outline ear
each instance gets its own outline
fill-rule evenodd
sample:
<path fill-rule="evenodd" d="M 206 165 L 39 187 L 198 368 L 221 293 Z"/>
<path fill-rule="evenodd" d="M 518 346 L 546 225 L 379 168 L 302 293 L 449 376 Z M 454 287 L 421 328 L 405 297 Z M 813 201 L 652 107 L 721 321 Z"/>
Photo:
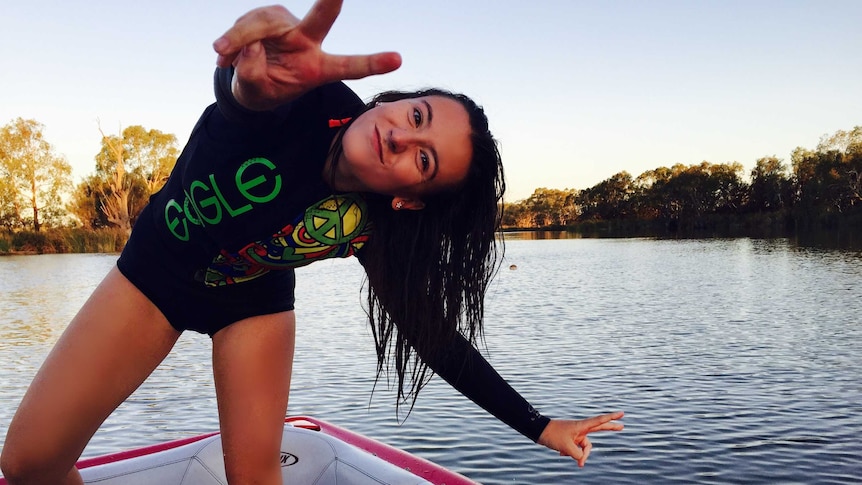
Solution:
<path fill-rule="evenodd" d="M 422 210 L 425 206 L 424 202 L 418 199 L 414 199 L 398 197 L 393 197 L 392 201 L 391 206 L 393 210 Z"/>

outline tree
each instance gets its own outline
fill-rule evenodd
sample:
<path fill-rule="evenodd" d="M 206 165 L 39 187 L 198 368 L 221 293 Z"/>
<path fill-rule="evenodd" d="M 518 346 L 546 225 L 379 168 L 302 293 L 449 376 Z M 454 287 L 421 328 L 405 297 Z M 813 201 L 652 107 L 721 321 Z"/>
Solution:
<path fill-rule="evenodd" d="M 652 171 L 646 172 L 638 177 L 635 184 L 641 187 L 640 191 L 639 212 L 656 215 L 658 219 L 665 221 L 677 220 L 684 216 L 689 207 L 690 189 L 686 187 L 686 181 L 684 175 L 689 169 L 683 165 L 678 163 L 670 167 L 660 167 Z"/>
<path fill-rule="evenodd" d="M 0 185 L 0 218 L 7 227 L 24 227 L 32 225 L 34 231 L 40 231 L 43 225 L 58 224 L 64 214 L 61 198 L 71 185 L 71 167 L 63 157 L 54 154 L 52 146 L 44 139 L 43 132 L 44 126 L 36 121 L 18 118 L 0 129 L 0 177 L 4 181 Z"/>
<path fill-rule="evenodd" d="M 792 166 L 798 201 L 797 213 L 807 218 L 857 210 L 862 206 L 862 127 L 856 127 L 849 132 L 840 130 L 831 136 L 822 137 L 817 149 L 812 151 L 799 147 L 792 153 Z"/>
<path fill-rule="evenodd" d="M 10 230 L 21 227 L 22 222 L 19 203 L 17 199 L 14 185 L 11 183 L 7 177 L 3 176 L 0 179 L 0 226 Z M 0 171 L 5 171 L 1 167 Z M 1 158 L 3 153 L 0 153 Z"/>
<path fill-rule="evenodd" d="M 594 186 L 583 191 L 579 194 L 577 201 L 581 208 L 581 219 L 586 220 L 604 220 L 623 219 L 632 215 L 632 197 L 635 188 L 632 176 L 628 172 L 624 171 L 618 173 Z"/>
<path fill-rule="evenodd" d="M 633 205 L 637 218 L 645 220 L 671 220 L 675 209 L 663 199 L 663 188 L 668 184 L 674 173 L 673 169 L 665 167 L 660 167 L 653 170 L 644 172 L 635 179 L 633 183 L 634 190 Z"/>
<path fill-rule="evenodd" d="M 717 164 L 709 164 L 704 161 L 706 171 L 708 175 L 707 182 L 707 189 L 710 201 L 708 211 L 715 213 L 729 213 L 736 212 L 742 207 L 747 205 L 748 188 L 741 178 L 744 169 L 741 163 L 736 162 Z"/>
<path fill-rule="evenodd" d="M 759 158 L 751 172 L 751 180 L 749 198 L 749 209 L 756 211 L 775 211 L 786 207 L 793 201 L 787 200 L 789 182 L 786 167 L 781 159 L 773 156 Z"/>
<path fill-rule="evenodd" d="M 125 144 L 126 163 L 130 171 L 146 185 L 148 196 L 159 190 L 167 180 L 178 156 L 177 140 L 175 135 L 167 134 L 155 129 L 146 130 L 142 126 L 136 125 L 125 129 L 122 134 Z"/>
<path fill-rule="evenodd" d="M 633 211 L 638 217 L 646 219 L 697 221 L 704 215 L 719 213 L 735 212 L 747 202 L 747 187 L 740 177 L 744 167 L 738 162 L 716 164 L 704 161 L 699 164 L 688 165 L 676 164 L 669 168 L 663 167 L 641 174 L 633 183 Z"/>
<path fill-rule="evenodd" d="M 522 200 L 514 203 L 503 203 L 503 215 L 501 223 L 502 227 L 517 227 L 521 228 L 530 227 L 533 225 L 533 219 Z"/>
<path fill-rule="evenodd" d="M 862 126 L 857 126 L 849 131 L 840 130 L 830 136 L 822 136 L 817 148 L 817 152 L 825 153 L 834 150 L 846 154 L 855 152 L 858 153 L 862 148 Z"/>
<path fill-rule="evenodd" d="M 113 225 L 129 233 L 134 222 L 152 194 L 159 190 L 168 178 L 178 155 L 175 135 L 136 125 L 125 128 L 120 135 L 107 135 L 99 128 L 102 138 L 102 146 L 96 157 L 96 173 L 78 185 L 69 208 L 85 226 L 94 227 Z"/>
<path fill-rule="evenodd" d="M 575 203 L 574 190 L 570 189 L 561 190 L 557 189 L 537 188 L 531 196 L 523 202 L 526 208 L 533 220 L 533 225 L 539 227 L 553 225 L 564 225 L 574 221 L 577 214 Z"/>
<path fill-rule="evenodd" d="M 862 159 L 862 126 L 858 126 L 849 131 L 840 130 L 830 137 L 822 137 L 816 151 L 827 159 L 830 167 L 828 178 L 832 181 L 829 188 L 830 201 L 838 211 L 842 212 L 862 202 Z"/>
<path fill-rule="evenodd" d="M 90 175 L 81 182 L 72 193 L 71 199 L 67 207 L 67 211 L 87 229 L 92 229 L 106 227 L 110 225 L 105 215 L 100 209 L 102 205 L 100 194 L 104 187 L 105 183 L 95 175 Z"/>

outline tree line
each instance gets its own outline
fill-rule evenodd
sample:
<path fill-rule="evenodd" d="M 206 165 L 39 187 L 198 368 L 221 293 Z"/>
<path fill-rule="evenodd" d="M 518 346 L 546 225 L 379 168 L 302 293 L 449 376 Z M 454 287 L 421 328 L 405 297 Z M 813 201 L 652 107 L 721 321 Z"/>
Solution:
<path fill-rule="evenodd" d="M 101 135 L 101 147 L 94 157 L 94 171 L 77 185 L 72 184 L 70 164 L 44 139 L 44 125 L 36 121 L 19 118 L 0 128 L 0 227 L 9 231 L 31 230 L 38 233 L 45 227 L 81 227 L 85 229 L 114 228 L 128 235 L 137 217 L 149 199 L 166 181 L 174 165 L 179 152 L 175 135 L 137 125 L 127 127 L 118 134 L 105 134 L 99 125 L 98 130 Z"/>
<path fill-rule="evenodd" d="M 842 130 L 822 138 L 815 149 L 797 148 L 792 152 L 789 164 L 774 156 L 760 158 L 746 178 L 743 167 L 739 162 L 721 163 L 678 164 L 647 171 L 635 177 L 624 170 L 585 190 L 538 188 L 528 199 L 505 204 L 503 228 L 575 228 L 582 225 L 611 224 L 615 227 L 681 229 L 709 228 L 730 221 L 747 226 L 816 227 L 834 227 L 845 222 L 862 228 L 862 125 L 848 131 Z"/>
<path fill-rule="evenodd" d="M 705 226 L 721 217 L 750 217 L 767 215 L 771 224 L 833 225 L 842 220 L 862 221 L 862 126 L 823 137 L 815 149 L 795 148 L 788 163 L 774 156 L 759 158 L 747 177 L 740 162 L 681 164 L 649 170 L 635 177 L 624 170 L 586 190 L 537 188 L 529 198 L 504 205 L 503 228 L 573 227 L 580 224 L 623 222 L 631 224 L 645 223 L 668 228 Z M 0 128 L 0 227 L 10 233 L 29 231 L 39 233 L 43 228 L 78 227 L 89 231 L 108 227 L 127 235 L 149 198 L 165 183 L 179 153 L 175 135 L 136 125 L 125 128 L 119 134 L 105 134 L 98 125 L 102 145 L 94 157 L 94 171 L 75 186 L 71 181 L 71 166 L 44 138 L 44 126 L 36 121 L 19 118 Z"/>

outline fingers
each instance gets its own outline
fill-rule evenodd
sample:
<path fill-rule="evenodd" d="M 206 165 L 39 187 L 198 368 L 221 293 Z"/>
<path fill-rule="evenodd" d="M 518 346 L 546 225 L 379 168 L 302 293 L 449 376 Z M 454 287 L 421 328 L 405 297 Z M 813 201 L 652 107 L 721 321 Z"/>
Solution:
<path fill-rule="evenodd" d="M 341 11 L 342 0 L 317 0 L 306 15 L 299 24 L 298 28 L 311 40 L 319 44 L 323 41 Z"/>
<path fill-rule="evenodd" d="M 622 411 L 618 412 L 610 413 L 593 417 L 585 420 L 585 424 L 590 428 L 597 428 L 616 420 L 621 419 L 624 415 Z M 617 422 L 612 424 L 618 424 Z"/>
<path fill-rule="evenodd" d="M 578 462 L 579 467 L 583 467 L 590 454 L 592 448 L 592 444 L 589 439 L 585 437 L 583 442 L 581 443 L 582 451 L 583 449 L 582 458 Z"/>
<path fill-rule="evenodd" d="M 588 428 L 586 433 L 598 432 L 601 431 L 620 431 L 624 429 L 624 425 L 614 421 L 622 418 L 624 416 L 624 412 L 615 412 L 590 418 L 584 421 Z"/>
<path fill-rule="evenodd" d="M 583 451 L 578 443 L 572 442 L 561 449 L 558 453 L 562 456 L 568 456 L 572 458 L 578 462 L 579 466 L 583 466 L 585 460 Z"/>
<path fill-rule="evenodd" d="M 402 62 L 401 57 L 398 53 L 391 52 L 377 54 L 348 56 L 327 55 L 325 59 L 324 75 L 328 81 L 335 81 L 349 79 L 360 79 L 372 75 L 388 73 L 399 68 Z"/>
<path fill-rule="evenodd" d="M 240 104 L 248 108 L 256 108 L 252 100 L 259 96 L 259 93 L 254 91 L 264 84 L 267 74 L 266 58 L 264 49 L 260 42 L 254 42 L 245 46 L 236 57 L 236 69 L 232 91 L 235 98 Z"/>
<path fill-rule="evenodd" d="M 588 433 L 606 431 L 620 431 L 624 429 L 624 425 L 621 423 L 608 423 L 592 428 L 591 428 L 586 432 Z"/>
<path fill-rule="evenodd" d="M 614 412 L 587 419 L 584 422 L 588 427 L 584 434 L 584 439 L 578 445 L 576 442 L 576 447 L 580 447 L 581 454 L 580 458 L 573 453 L 572 457 L 577 460 L 579 467 L 584 467 L 585 463 L 591 452 L 592 448 L 592 443 L 586 435 L 593 432 L 604 431 L 619 431 L 625 428 L 622 423 L 613 422 L 624 417 L 624 412 Z"/>
<path fill-rule="evenodd" d="M 570 444 L 560 451 L 560 456 L 569 456 L 577 462 L 579 467 L 584 467 L 588 457 L 592 448 L 592 444 L 589 439 L 585 437 L 580 443 L 573 441 L 569 443 Z"/>
<path fill-rule="evenodd" d="M 275 6 L 254 9 L 238 19 L 232 28 L 214 42 L 213 46 L 218 54 L 217 65 L 224 68 L 235 64 L 240 78 L 254 82 L 261 79 L 268 72 L 270 76 L 277 71 L 293 71 L 291 78 L 300 80 L 306 88 L 334 81 L 363 78 L 372 75 L 388 73 L 400 67 L 402 59 L 398 53 L 390 52 L 367 55 L 343 56 L 326 54 L 320 50 L 320 45 L 340 12 L 342 0 L 317 0 L 303 20 L 299 20 L 283 7 Z M 249 56 L 250 47 L 259 45 L 264 40 L 265 52 L 259 56 Z M 267 67 L 266 63 L 273 64 L 270 59 L 279 59 L 273 66 Z M 244 70 L 240 70 L 241 63 L 247 66 Z M 280 54 L 287 54 L 287 59 Z"/>
<path fill-rule="evenodd" d="M 561 455 L 571 457 L 577 462 L 579 467 L 584 467 L 593 447 L 588 434 L 599 431 L 618 431 L 623 429 L 623 424 L 615 421 L 625 416 L 623 412 L 614 412 L 579 421 L 557 420 L 552 420 L 541 436 L 539 442 L 559 451 Z"/>
<path fill-rule="evenodd" d="M 221 67 L 229 67 L 243 47 L 254 42 L 268 38 L 280 36 L 292 29 L 299 23 L 298 19 L 282 6 L 272 6 L 254 9 L 238 19 L 233 26 L 213 43 L 213 47 L 218 54 L 217 64 Z"/>

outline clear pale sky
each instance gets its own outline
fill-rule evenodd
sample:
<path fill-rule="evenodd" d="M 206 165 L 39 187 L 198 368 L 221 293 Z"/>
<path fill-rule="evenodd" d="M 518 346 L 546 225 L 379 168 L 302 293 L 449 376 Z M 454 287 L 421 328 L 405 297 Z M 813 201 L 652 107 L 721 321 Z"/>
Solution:
<path fill-rule="evenodd" d="M 585 189 L 625 169 L 635 177 L 644 171 L 674 164 L 741 162 L 748 172 L 759 157 L 775 155 L 788 161 L 794 147 L 814 148 L 822 135 L 862 125 L 862 0 L 778 1 L 677 1 L 373 0 L 346 0 L 341 15 L 323 46 L 329 52 L 347 54 L 396 50 L 405 60 L 399 72 L 348 84 L 364 99 L 383 89 L 440 86 L 469 94 L 485 107 L 502 146 L 510 202 L 528 197 L 536 187 Z M 107 134 L 137 124 L 175 134 L 182 146 L 202 109 L 213 101 L 211 79 L 216 59 L 210 44 L 242 14 L 262 3 L 244 1 L 204 1 L 0 0 L 0 52 L 4 65 L 0 79 L 0 125 L 22 116 L 44 123 L 46 139 L 71 163 L 76 183 L 94 170 L 94 157 L 100 146 L 98 121 Z M 295 0 L 284 5 L 301 18 L 312 0 Z"/>

